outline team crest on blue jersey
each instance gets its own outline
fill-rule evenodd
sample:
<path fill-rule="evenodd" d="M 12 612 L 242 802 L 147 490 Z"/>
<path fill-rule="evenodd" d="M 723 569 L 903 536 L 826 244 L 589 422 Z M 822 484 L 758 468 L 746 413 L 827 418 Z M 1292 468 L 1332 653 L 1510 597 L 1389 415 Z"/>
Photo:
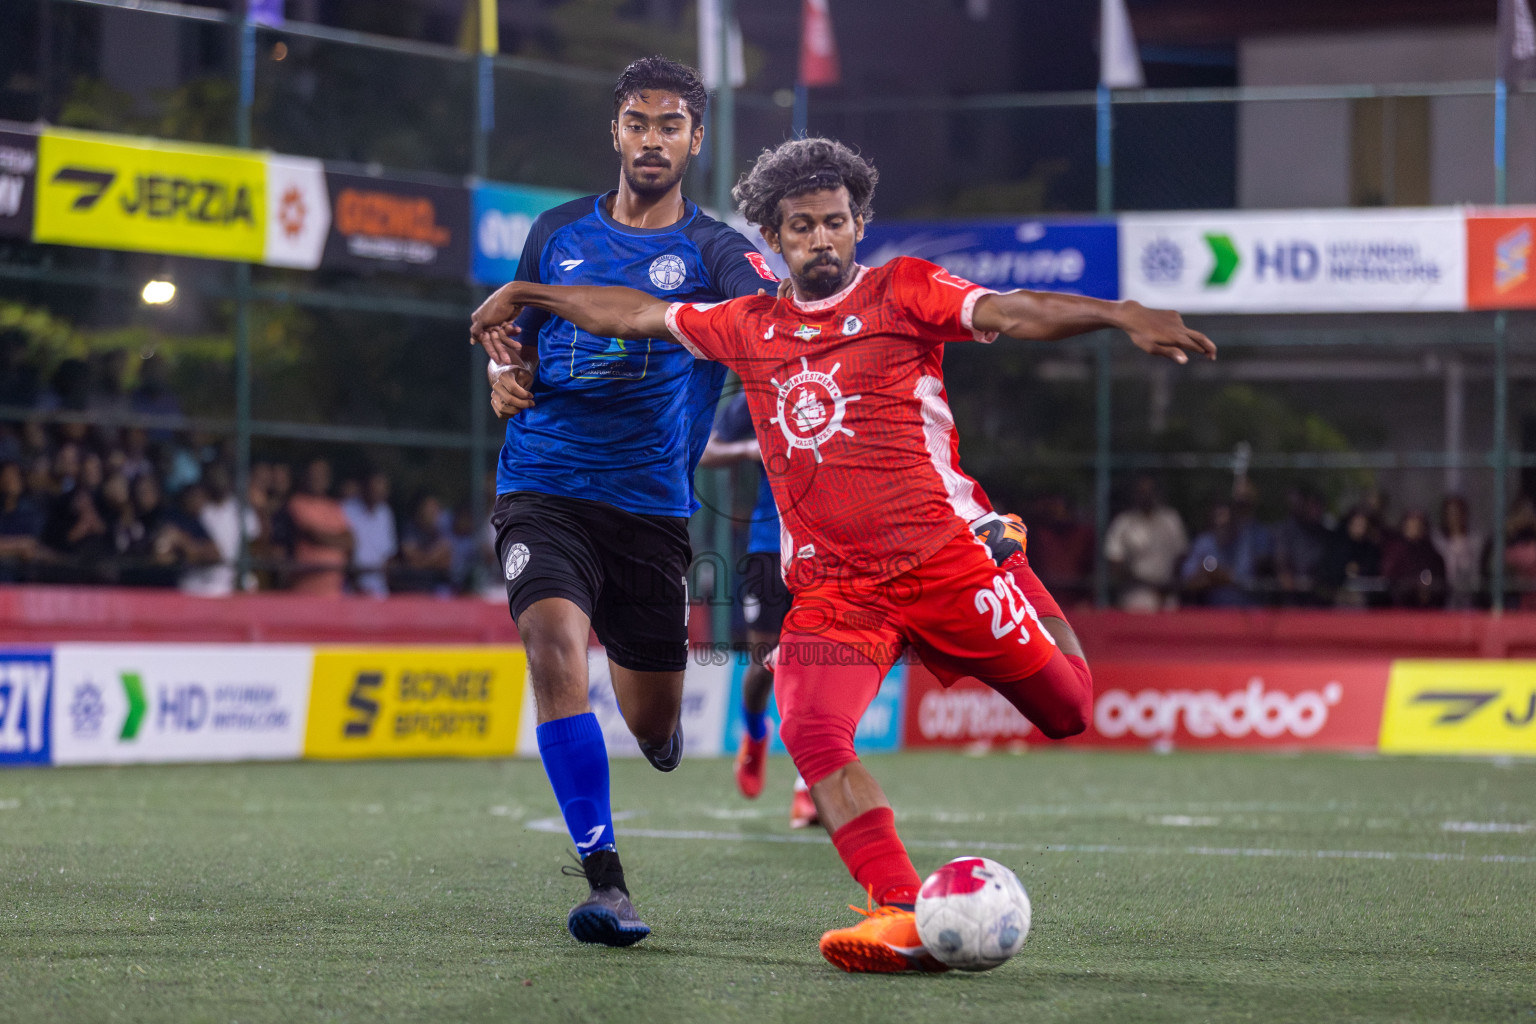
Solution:
<path fill-rule="evenodd" d="M 686 265 L 682 258 L 671 253 L 659 257 L 650 264 L 649 277 L 654 286 L 664 291 L 674 291 L 682 285 L 686 277 Z"/>

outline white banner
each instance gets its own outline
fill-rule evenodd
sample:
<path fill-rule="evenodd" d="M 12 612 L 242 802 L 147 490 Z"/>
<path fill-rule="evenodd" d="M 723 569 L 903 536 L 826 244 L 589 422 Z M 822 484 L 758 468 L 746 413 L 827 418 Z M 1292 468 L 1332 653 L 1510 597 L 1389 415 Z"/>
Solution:
<path fill-rule="evenodd" d="M 53 763 L 58 764 L 140 763 L 296 759 L 303 753 L 313 659 L 313 649 L 304 645 L 64 643 L 54 648 Z"/>
<path fill-rule="evenodd" d="M 1243 213 L 1133 214 L 1120 217 L 1121 296 L 1149 305 L 1189 312 L 1271 313 L 1380 312 L 1466 309 L 1466 235 L 1462 210 L 1437 208 Z"/>
<path fill-rule="evenodd" d="M 731 688 L 730 665 L 702 665 L 691 657 L 685 673 L 681 717 L 685 740 L 685 758 L 721 756 L 727 709 Z M 589 675 L 588 696 L 590 705 L 603 731 L 609 757 L 638 757 L 642 753 L 623 718 L 613 691 L 606 654 L 601 648 L 592 648 L 588 656 Z M 537 722 L 531 681 L 525 686 L 517 747 L 518 756 L 538 756 L 536 732 Z"/>
<path fill-rule="evenodd" d="M 268 154 L 266 158 L 266 237 L 263 261 L 266 265 L 310 269 L 319 267 L 331 221 L 331 210 L 323 163 L 318 160 Z"/>

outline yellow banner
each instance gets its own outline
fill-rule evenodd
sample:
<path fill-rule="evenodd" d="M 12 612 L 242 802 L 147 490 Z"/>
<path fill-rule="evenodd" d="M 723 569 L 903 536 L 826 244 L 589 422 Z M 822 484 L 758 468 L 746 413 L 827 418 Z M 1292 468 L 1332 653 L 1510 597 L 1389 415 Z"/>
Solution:
<path fill-rule="evenodd" d="M 509 756 L 515 753 L 526 666 L 525 650 L 514 646 L 481 646 L 473 647 L 432 647 L 316 648 L 305 745 L 306 757 L 332 759 L 456 756 Z"/>
<path fill-rule="evenodd" d="M 1394 753 L 1536 755 L 1536 661 L 1398 660 L 1392 666 L 1382 724 L 1379 749 Z"/>
<path fill-rule="evenodd" d="M 39 140 L 34 240 L 90 247 L 261 262 L 265 244 L 265 161 L 243 150 L 139 140 L 125 143 L 115 136 L 49 130 Z"/>

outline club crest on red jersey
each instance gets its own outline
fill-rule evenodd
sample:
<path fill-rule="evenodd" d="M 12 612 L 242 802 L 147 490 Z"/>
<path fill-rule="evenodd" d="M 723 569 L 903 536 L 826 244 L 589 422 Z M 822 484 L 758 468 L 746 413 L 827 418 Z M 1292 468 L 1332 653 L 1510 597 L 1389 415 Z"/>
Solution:
<path fill-rule="evenodd" d="M 819 336 L 822 329 L 818 326 L 806 324 L 801 324 L 792 334 L 803 341 L 808 342 Z"/>
<path fill-rule="evenodd" d="M 828 372 L 812 371 L 807 357 L 801 357 L 802 370 L 782 383 L 776 378 L 769 378 L 777 389 L 777 415 L 770 420 L 779 427 L 789 446 L 788 457 L 797 449 L 811 449 L 817 462 L 822 462 L 821 446 L 839 433 L 854 437 L 854 431 L 843 425 L 847 403 L 859 400 L 862 395 L 844 395 L 835 379 L 840 363 L 834 364 Z"/>

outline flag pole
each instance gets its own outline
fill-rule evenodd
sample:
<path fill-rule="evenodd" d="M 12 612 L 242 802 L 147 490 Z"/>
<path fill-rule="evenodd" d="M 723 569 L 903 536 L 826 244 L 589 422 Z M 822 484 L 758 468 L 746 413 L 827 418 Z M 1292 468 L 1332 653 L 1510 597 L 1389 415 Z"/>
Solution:
<path fill-rule="evenodd" d="M 792 137 L 796 139 L 806 138 L 808 131 L 808 87 L 802 82 L 797 82 L 794 91 L 794 97 L 792 123 Z"/>
<path fill-rule="evenodd" d="M 1494 150 L 1495 187 L 1495 204 L 1501 206 L 1507 204 L 1507 152 L 1508 84 L 1502 75 L 1496 79 L 1494 97 L 1495 103 Z"/>
<path fill-rule="evenodd" d="M 1112 118 L 1111 89 L 1101 82 L 1097 90 L 1096 117 L 1097 189 L 1097 212 L 1103 216 L 1113 212 Z"/>
<path fill-rule="evenodd" d="M 715 176 L 714 204 L 718 215 L 723 219 L 728 216 L 732 208 L 731 191 L 734 173 L 735 98 L 731 77 L 731 27 L 734 21 L 734 0 L 718 0 L 718 49 L 719 79 L 714 126 L 716 136 L 714 150 Z"/>

